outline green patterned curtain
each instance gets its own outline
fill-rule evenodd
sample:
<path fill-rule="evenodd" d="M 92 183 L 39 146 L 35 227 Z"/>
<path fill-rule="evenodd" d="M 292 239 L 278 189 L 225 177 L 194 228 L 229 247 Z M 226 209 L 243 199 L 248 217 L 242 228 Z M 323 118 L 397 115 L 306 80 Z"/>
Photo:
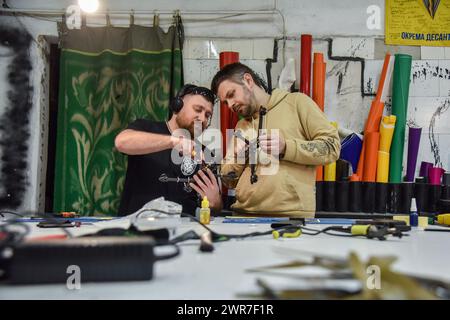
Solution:
<path fill-rule="evenodd" d="M 177 23 L 165 33 L 161 28 L 132 25 L 128 28 L 108 27 L 93 28 L 84 26 L 78 30 L 67 30 L 64 23 L 59 25 L 61 42 L 60 81 L 55 178 L 54 212 L 74 211 L 82 215 L 117 215 L 126 172 L 127 158 L 113 147 L 115 136 L 131 122 L 138 118 L 147 118 L 153 120 L 166 120 L 168 116 L 168 105 L 170 98 L 182 85 L 182 52 L 183 35 L 181 23 Z"/>

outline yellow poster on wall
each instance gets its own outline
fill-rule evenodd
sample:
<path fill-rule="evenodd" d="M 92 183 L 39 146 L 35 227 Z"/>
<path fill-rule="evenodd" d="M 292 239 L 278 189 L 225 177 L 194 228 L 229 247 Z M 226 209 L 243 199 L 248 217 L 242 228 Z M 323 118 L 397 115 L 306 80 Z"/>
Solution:
<path fill-rule="evenodd" d="M 450 0 L 386 0 L 385 33 L 385 43 L 392 45 L 440 46 L 450 46 Z"/>

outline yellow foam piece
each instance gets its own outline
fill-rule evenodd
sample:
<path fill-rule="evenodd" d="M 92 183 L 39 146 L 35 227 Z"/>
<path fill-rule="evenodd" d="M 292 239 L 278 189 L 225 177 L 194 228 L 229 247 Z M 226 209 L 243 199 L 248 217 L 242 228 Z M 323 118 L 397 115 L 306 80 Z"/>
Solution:
<path fill-rule="evenodd" d="M 354 235 L 367 235 L 370 225 L 355 225 L 351 227 L 351 234 Z"/>
<path fill-rule="evenodd" d="M 420 216 L 418 218 L 418 226 L 422 228 L 426 228 L 428 225 L 428 217 Z"/>
<path fill-rule="evenodd" d="M 410 225 L 410 219 L 409 215 L 395 215 L 393 218 L 393 220 L 399 221 L 403 221 L 408 225 Z"/>
<path fill-rule="evenodd" d="M 450 214 L 448 213 L 444 214 L 441 214 L 437 216 L 437 222 L 440 224 L 446 225 L 450 225 Z"/>

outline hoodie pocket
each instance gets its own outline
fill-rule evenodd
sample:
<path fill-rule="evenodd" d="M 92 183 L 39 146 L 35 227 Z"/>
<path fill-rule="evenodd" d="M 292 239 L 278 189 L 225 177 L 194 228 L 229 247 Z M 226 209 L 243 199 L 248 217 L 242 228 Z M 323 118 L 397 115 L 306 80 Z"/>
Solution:
<path fill-rule="evenodd" d="M 250 170 L 247 168 L 245 168 L 242 174 L 239 179 L 235 189 L 236 193 L 236 200 L 242 203 L 246 201 L 243 199 L 248 199 L 252 192 L 250 191 L 251 187 L 250 180 Z"/>
<path fill-rule="evenodd" d="M 298 209 L 299 210 L 304 210 L 305 206 L 302 200 L 303 196 L 299 187 L 299 183 L 293 179 L 292 175 L 286 174 L 285 179 L 285 186 L 286 190 L 289 194 L 288 198 L 289 203 L 291 200 L 292 202 L 289 206 L 290 208 L 294 207 Z"/>

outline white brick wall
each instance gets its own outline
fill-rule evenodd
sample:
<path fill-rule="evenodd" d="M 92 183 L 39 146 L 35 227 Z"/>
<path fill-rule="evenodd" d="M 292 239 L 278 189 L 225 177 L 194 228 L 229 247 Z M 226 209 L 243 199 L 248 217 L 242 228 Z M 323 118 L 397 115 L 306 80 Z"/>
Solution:
<path fill-rule="evenodd" d="M 339 125 L 360 132 L 364 126 L 373 96 L 361 96 L 361 81 L 363 81 L 364 94 L 375 94 L 384 60 L 374 60 L 374 38 L 338 37 L 333 39 L 332 56 L 347 57 L 359 57 L 365 59 L 365 65 L 363 79 L 361 79 L 361 62 L 331 60 L 328 56 L 328 42 L 324 39 L 313 39 L 313 52 L 323 52 L 327 66 L 325 111 L 329 119 L 337 121 Z M 408 111 L 408 119 L 423 127 L 418 162 L 418 168 L 421 161 L 435 162 L 430 148 L 429 127 L 430 119 L 435 111 L 450 95 L 450 48 L 421 47 L 421 60 L 413 60 L 411 74 L 410 93 Z M 212 77 L 219 69 L 218 54 L 222 51 L 236 51 L 240 53 L 240 61 L 246 64 L 266 79 L 265 60 L 273 55 L 273 39 L 187 39 L 184 54 L 185 81 L 209 87 Z M 293 57 L 296 61 L 296 89 L 299 85 L 300 63 L 300 40 L 287 40 L 283 55 L 283 42 L 279 41 L 278 62 L 272 65 L 272 85 L 277 88 L 279 75 L 283 67 L 283 57 L 287 59 Z M 435 138 L 439 146 L 441 160 L 446 169 L 450 171 L 450 114 L 450 109 L 435 120 Z M 220 122 L 217 105 L 211 126 L 218 127 Z M 406 136 L 404 162 L 405 169 L 407 155 L 407 138 Z M 389 105 L 385 109 L 385 114 L 390 112 Z"/>
<path fill-rule="evenodd" d="M 421 59 L 445 59 L 445 48 L 443 47 L 430 47 L 424 46 L 422 47 L 421 48 Z"/>

